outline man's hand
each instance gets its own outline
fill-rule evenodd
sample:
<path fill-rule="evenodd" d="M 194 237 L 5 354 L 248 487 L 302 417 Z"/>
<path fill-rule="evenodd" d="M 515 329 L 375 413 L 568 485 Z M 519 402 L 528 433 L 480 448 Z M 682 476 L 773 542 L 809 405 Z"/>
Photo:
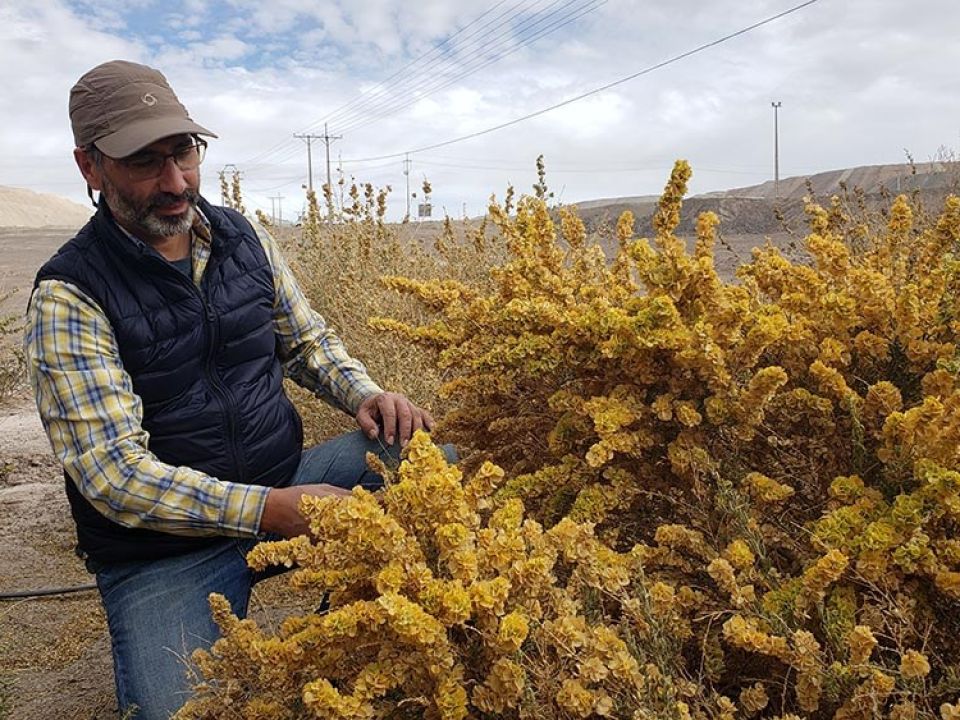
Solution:
<path fill-rule="evenodd" d="M 356 419 L 362 431 L 371 439 L 376 438 L 379 432 L 378 421 L 381 423 L 386 443 L 391 446 L 399 435 L 400 446 L 406 445 L 416 430 L 424 429 L 431 430 L 435 421 L 428 412 L 418 407 L 402 394 L 388 392 L 384 392 L 367 398 L 359 406 Z"/>
<path fill-rule="evenodd" d="M 301 496 L 308 495 L 319 497 L 332 496 L 338 497 L 349 496 L 351 492 L 345 489 L 325 484 L 307 484 L 282 488 L 272 488 L 268 494 L 261 517 L 260 532 L 276 533 L 286 538 L 290 538 L 310 533 L 306 519 L 300 514 L 298 506 Z"/>

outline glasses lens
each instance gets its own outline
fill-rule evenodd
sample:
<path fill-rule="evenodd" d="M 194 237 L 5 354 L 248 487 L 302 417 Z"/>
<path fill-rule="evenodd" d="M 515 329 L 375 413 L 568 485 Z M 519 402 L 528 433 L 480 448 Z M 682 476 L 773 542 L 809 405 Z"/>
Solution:
<path fill-rule="evenodd" d="M 202 145 L 195 144 L 177 150 L 173 155 L 176 163 L 181 170 L 193 170 L 197 168 L 202 160 Z"/>
<path fill-rule="evenodd" d="M 165 161 L 165 157 L 157 153 L 141 153 L 123 160 L 123 164 L 126 168 L 131 179 L 134 180 L 141 180 L 153 178 L 161 174 L 163 165 Z"/>
<path fill-rule="evenodd" d="M 203 160 L 207 144 L 201 140 L 193 144 L 179 148 L 173 152 L 167 154 L 152 152 L 143 152 L 122 160 L 131 180 L 136 181 L 155 179 L 161 175 L 168 158 L 173 158 L 175 163 L 181 170 L 188 171 L 195 170 Z"/>

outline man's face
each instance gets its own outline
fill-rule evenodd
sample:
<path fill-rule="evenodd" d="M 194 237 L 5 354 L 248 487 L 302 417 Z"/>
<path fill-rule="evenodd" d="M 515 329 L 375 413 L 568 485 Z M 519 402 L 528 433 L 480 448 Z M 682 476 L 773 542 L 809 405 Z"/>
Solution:
<path fill-rule="evenodd" d="M 118 222 L 129 231 L 142 238 L 165 238 L 187 233 L 194 222 L 199 189 L 199 167 L 189 170 L 182 170 L 172 157 L 162 157 L 189 148 L 196 141 L 187 134 L 162 139 L 126 158 L 116 159 L 104 156 L 99 175 L 99 189 Z M 158 177 L 142 178 L 144 168 L 162 161 Z"/>

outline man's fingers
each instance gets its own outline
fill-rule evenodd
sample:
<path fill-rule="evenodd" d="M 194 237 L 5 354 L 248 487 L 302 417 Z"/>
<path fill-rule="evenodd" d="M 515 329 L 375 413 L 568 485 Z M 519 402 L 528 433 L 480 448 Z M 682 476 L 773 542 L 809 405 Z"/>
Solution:
<path fill-rule="evenodd" d="M 432 431 L 435 424 L 435 421 L 431 414 L 428 411 L 421 409 L 420 412 L 422 416 L 423 427 L 428 431 Z"/>
<path fill-rule="evenodd" d="M 385 392 L 369 398 L 361 404 L 356 417 L 359 426 L 367 437 L 374 439 L 382 429 L 387 445 L 393 445 L 396 441 L 401 445 L 406 445 L 418 429 L 432 430 L 435 422 L 430 413 L 418 407 L 402 394 Z"/>
<path fill-rule="evenodd" d="M 347 496 L 351 495 L 351 490 L 332 485 L 326 484 L 307 484 L 300 486 L 294 486 L 300 491 L 300 495 L 308 495 L 318 497 L 334 496 L 339 497 Z"/>
<path fill-rule="evenodd" d="M 378 428 L 376 420 L 366 408 L 362 408 L 357 415 L 357 422 L 363 433 L 370 439 L 376 439 L 378 432 Z"/>
<path fill-rule="evenodd" d="M 396 401 L 397 417 L 397 424 L 400 437 L 400 442 L 402 446 L 407 444 L 412 436 L 413 426 L 413 406 L 406 398 L 400 397 Z"/>
<path fill-rule="evenodd" d="M 377 405 L 376 395 L 363 401 L 358 409 L 356 420 L 362 432 L 371 440 L 376 439 L 379 430 L 375 413 L 379 411 Z"/>
<path fill-rule="evenodd" d="M 394 400 L 390 393 L 385 393 L 378 397 L 378 406 L 380 413 L 385 439 L 388 445 L 392 445 L 395 439 L 397 426 L 397 418 Z"/>

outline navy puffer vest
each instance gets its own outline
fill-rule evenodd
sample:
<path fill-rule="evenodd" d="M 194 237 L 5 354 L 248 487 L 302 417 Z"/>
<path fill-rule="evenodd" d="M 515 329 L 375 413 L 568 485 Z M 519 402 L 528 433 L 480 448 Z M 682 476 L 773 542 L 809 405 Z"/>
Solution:
<path fill-rule="evenodd" d="M 200 208 L 211 224 L 212 251 L 200 288 L 146 244 L 133 242 L 116 226 L 105 203 L 85 227 L 39 270 L 36 282 L 55 278 L 75 285 L 103 309 L 116 336 L 124 368 L 131 375 L 134 389 L 143 402 L 143 426 L 150 434 L 149 449 L 159 460 L 177 466 L 188 466 L 224 481 L 280 487 L 290 481 L 299 463 L 302 446 L 302 428 L 299 415 L 283 391 L 281 363 L 271 322 L 275 293 L 271 266 L 253 228 L 239 213 L 200 201 Z M 199 549 L 216 538 L 185 537 L 144 529 L 130 529 L 108 520 L 87 501 L 68 477 L 66 486 L 81 549 L 97 562 L 106 563 L 160 558 Z"/>

